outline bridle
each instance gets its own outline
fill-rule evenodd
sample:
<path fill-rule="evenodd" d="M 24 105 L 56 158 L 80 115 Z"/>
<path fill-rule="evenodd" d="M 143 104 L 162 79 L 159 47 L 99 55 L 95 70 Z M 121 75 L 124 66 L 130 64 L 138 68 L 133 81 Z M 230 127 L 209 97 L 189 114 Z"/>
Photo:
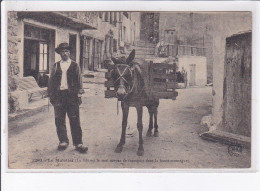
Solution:
<path fill-rule="evenodd" d="M 119 86 L 115 89 L 116 97 L 118 97 L 117 92 L 117 90 L 121 87 L 125 89 L 126 90 L 126 94 L 123 99 L 124 99 L 131 93 L 132 93 L 133 90 L 135 85 L 135 81 L 134 81 L 132 86 L 130 86 L 130 83 L 126 80 L 124 76 L 127 70 L 129 71 L 132 79 L 133 79 L 133 72 L 130 66 L 129 66 L 125 64 L 117 64 L 116 67 L 117 73 L 118 71 L 119 77 L 113 82 L 115 83 L 121 79 L 126 82 L 128 88 L 127 88 L 123 85 L 119 84 Z M 120 72 L 122 71 L 120 71 L 118 66 L 126 66 L 122 73 Z"/>

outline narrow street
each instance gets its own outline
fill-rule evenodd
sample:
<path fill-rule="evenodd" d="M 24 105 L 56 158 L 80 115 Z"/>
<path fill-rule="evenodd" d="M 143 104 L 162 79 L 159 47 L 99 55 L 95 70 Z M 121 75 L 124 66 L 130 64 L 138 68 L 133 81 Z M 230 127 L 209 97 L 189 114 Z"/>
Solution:
<path fill-rule="evenodd" d="M 22 120 L 9 123 L 8 141 L 9 161 L 9 168 L 52 169 L 50 168 L 65 169 L 115 168 L 223 168 L 228 167 L 235 168 L 250 167 L 250 152 L 247 150 L 243 150 L 240 156 L 231 156 L 228 152 L 228 146 L 203 140 L 199 136 L 200 133 L 207 131 L 200 123 L 202 117 L 211 113 L 212 95 L 212 87 L 182 89 L 178 90 L 179 94 L 176 101 L 170 100 L 160 100 L 159 113 L 158 112 L 159 137 L 145 137 L 149 122 L 147 109 L 144 109 L 143 120 L 144 156 L 140 157 L 136 154 L 138 146 L 138 132 L 136 126 L 136 112 L 134 108 L 130 109 L 127 131 L 126 143 L 123 150 L 120 154 L 113 152 L 119 141 L 121 133 L 121 108 L 119 108 L 119 113 L 117 116 L 117 103 L 116 99 L 104 99 L 104 85 L 91 84 L 87 84 L 88 88 L 85 93 L 81 107 L 81 122 L 83 133 L 83 141 L 89 148 L 87 154 L 81 154 L 76 152 L 72 144 L 68 118 L 67 119 L 68 136 L 70 140 L 70 144 L 67 150 L 61 152 L 57 150 L 58 140 L 55 129 L 53 107 L 43 112 Z"/>

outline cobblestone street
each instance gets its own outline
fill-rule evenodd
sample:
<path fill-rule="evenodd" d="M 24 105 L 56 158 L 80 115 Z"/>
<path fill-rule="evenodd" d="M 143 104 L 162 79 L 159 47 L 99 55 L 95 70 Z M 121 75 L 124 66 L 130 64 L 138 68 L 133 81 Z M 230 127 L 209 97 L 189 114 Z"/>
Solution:
<path fill-rule="evenodd" d="M 114 152 L 115 147 L 119 141 L 121 133 L 121 108 L 119 108 L 119 113 L 117 116 L 117 103 L 116 99 L 104 99 L 104 86 L 101 84 L 87 84 L 86 90 L 80 110 L 81 114 L 81 122 L 83 133 L 83 141 L 89 148 L 88 154 L 80 154 L 75 151 L 74 147 L 70 144 L 67 150 L 61 152 L 57 150 L 58 141 L 55 129 L 53 107 L 45 111 L 25 119 L 14 121 L 9 123 L 9 167 L 14 168 L 49 169 L 47 168 L 76 169 L 103 168 L 214 168 L 229 168 L 250 167 L 250 152 L 247 150 L 243 150 L 240 156 L 230 156 L 227 145 L 202 140 L 199 136 L 199 134 L 208 130 L 200 124 L 201 118 L 211 112 L 211 87 L 183 89 L 178 90 L 179 94 L 176 101 L 168 100 L 160 100 L 158 119 L 160 137 L 145 137 L 149 122 L 147 109 L 144 109 L 143 122 L 144 128 L 143 132 L 144 142 L 144 156 L 140 157 L 136 154 L 138 146 L 138 132 L 136 126 L 136 112 L 134 108 L 130 108 L 127 132 L 126 143 L 123 150 L 120 154 Z M 70 132 L 68 118 L 67 123 L 68 135 L 71 143 L 71 136 Z"/>

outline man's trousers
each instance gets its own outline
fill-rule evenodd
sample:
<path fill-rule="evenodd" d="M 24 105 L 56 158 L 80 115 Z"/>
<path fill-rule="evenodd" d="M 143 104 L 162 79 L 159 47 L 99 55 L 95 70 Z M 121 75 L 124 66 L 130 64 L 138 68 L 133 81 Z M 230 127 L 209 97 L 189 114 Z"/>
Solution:
<path fill-rule="evenodd" d="M 55 120 L 56 127 L 58 136 L 60 143 L 64 142 L 69 143 L 66 126 L 66 115 L 67 113 L 70 123 L 71 132 L 72 136 L 73 144 L 75 146 L 79 144 L 82 144 L 82 132 L 80 124 L 79 109 L 79 104 L 78 100 L 77 95 L 73 95 L 67 90 L 60 90 L 58 94 L 59 100 L 58 102 L 54 104 Z"/>

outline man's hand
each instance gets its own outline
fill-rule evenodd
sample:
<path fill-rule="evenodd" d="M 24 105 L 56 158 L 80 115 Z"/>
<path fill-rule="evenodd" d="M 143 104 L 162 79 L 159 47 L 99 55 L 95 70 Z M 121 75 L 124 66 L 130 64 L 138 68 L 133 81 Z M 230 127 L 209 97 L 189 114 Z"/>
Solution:
<path fill-rule="evenodd" d="M 81 105 L 82 103 L 82 97 L 80 93 L 78 96 L 78 104 Z"/>
<path fill-rule="evenodd" d="M 80 89 L 78 94 L 80 95 L 85 93 L 84 89 Z"/>

